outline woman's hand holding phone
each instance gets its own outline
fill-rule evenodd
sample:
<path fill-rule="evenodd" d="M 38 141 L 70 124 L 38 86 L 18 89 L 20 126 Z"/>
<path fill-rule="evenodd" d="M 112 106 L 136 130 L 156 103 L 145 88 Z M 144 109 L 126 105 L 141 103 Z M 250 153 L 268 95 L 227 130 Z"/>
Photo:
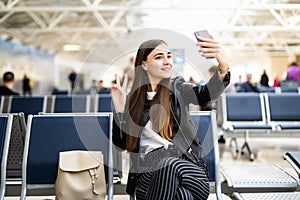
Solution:
<path fill-rule="evenodd" d="M 198 31 L 194 32 L 194 34 L 198 42 L 198 43 L 203 42 L 203 39 L 211 39 L 211 37 L 208 31 L 206 30 L 200 30 L 202 31 Z M 202 52 L 203 53 L 202 56 L 208 59 L 212 59 L 214 57 L 206 57 L 204 53 Z M 200 51 L 202 48 L 205 48 L 205 46 L 201 46 L 201 47 Z"/>
<path fill-rule="evenodd" d="M 213 39 L 213 38 L 206 29 L 202 31 L 198 31 L 194 32 L 194 34 L 198 41 L 197 46 L 201 47 L 199 51 L 200 52 L 201 52 L 203 57 L 208 58 L 216 58 L 219 64 L 219 67 L 221 71 L 227 71 L 229 70 L 229 66 L 226 55 L 221 44 Z"/>
<path fill-rule="evenodd" d="M 198 31 L 194 32 L 194 34 L 198 42 L 199 41 L 200 43 L 201 37 L 204 38 L 211 39 L 211 37 L 208 31 L 206 30 L 201 30 L 203 31 Z"/>

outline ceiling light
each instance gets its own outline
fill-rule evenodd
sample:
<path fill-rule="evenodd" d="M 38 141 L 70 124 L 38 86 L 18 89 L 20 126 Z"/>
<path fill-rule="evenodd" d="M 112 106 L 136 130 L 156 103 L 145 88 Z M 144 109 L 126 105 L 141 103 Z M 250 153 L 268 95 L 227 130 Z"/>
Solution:
<path fill-rule="evenodd" d="M 63 46 L 63 50 L 66 51 L 79 51 L 81 48 L 81 46 L 76 44 L 66 44 Z"/>

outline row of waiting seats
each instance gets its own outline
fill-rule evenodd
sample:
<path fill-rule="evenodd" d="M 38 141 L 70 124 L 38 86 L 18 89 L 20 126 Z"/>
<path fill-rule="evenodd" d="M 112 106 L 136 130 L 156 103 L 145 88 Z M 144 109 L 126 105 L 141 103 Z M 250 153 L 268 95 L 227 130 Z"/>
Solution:
<path fill-rule="evenodd" d="M 37 114 L 41 112 L 46 113 L 78 113 L 101 112 L 112 112 L 112 102 L 110 94 L 99 94 L 94 96 L 88 95 L 63 95 L 41 96 L 24 97 L 20 96 L 2 96 L 0 99 L 0 113 L 13 113 L 24 112 L 26 119 L 29 114 Z"/>
<path fill-rule="evenodd" d="M 300 87 L 278 87 L 274 88 L 272 87 L 268 87 L 260 86 L 262 87 L 258 87 L 258 92 L 261 93 L 274 93 L 278 94 L 285 93 L 296 93 L 300 94 Z M 238 87 L 240 86 L 236 86 L 236 91 L 239 92 L 244 92 Z"/>
<path fill-rule="evenodd" d="M 249 152 L 251 161 L 254 161 L 254 154 L 251 150 L 248 141 L 248 137 L 285 137 L 287 138 L 300 136 L 300 114 L 299 110 L 300 100 L 300 95 L 291 93 L 280 94 L 266 93 L 237 93 L 235 94 L 223 94 L 220 101 L 221 109 L 220 115 L 222 119 L 220 124 L 225 132 L 226 136 L 231 138 L 230 143 L 231 148 L 235 145 L 233 149 L 235 159 L 239 151 L 236 138 L 243 134 L 245 141 L 241 149 L 242 155 L 245 147 Z M 221 166 L 220 170 L 226 181 L 222 185 L 222 189 L 230 194 L 236 199 L 299 199 L 300 193 L 294 191 L 299 191 L 300 182 L 299 167 L 300 159 L 298 155 L 298 159 L 293 159 L 294 163 L 299 163 L 295 167 L 298 177 L 282 167 L 276 164 L 268 165 L 251 165 L 243 164 L 239 166 L 238 164 Z M 295 153 L 292 157 L 296 158 Z M 241 168 L 240 172 L 237 168 Z"/>
<path fill-rule="evenodd" d="M 300 87 L 279 87 L 275 88 L 267 87 L 262 87 L 258 90 L 262 93 L 278 93 L 276 94 L 285 93 L 296 93 L 300 94 Z"/>
<path fill-rule="evenodd" d="M 287 199 L 296 200 L 300 199 L 300 151 L 295 151 L 293 152 L 287 152 L 282 156 L 284 160 L 287 160 L 290 165 L 291 165 L 297 174 L 293 173 L 288 169 L 286 169 L 277 164 L 271 165 L 248 165 L 246 164 L 221 166 L 220 170 L 222 175 L 225 177 L 225 181 L 222 184 L 222 189 L 226 194 L 230 196 L 234 199 L 241 200 L 280 200 Z M 241 170 L 236 170 L 239 168 Z"/>
<path fill-rule="evenodd" d="M 263 93 L 236 93 L 234 94 L 223 94 L 221 97 L 221 101 L 222 111 L 218 114 L 222 116 L 221 122 L 222 121 L 221 125 L 226 134 L 226 136 L 231 138 L 230 144 L 236 147 L 235 152 L 239 151 L 237 146 L 236 137 L 244 134 L 245 142 L 241 150 L 242 154 L 245 147 L 249 151 L 251 162 L 254 158 L 254 155 L 250 148 L 248 141 L 248 137 L 300 137 L 300 114 L 299 110 L 300 100 L 300 95 L 292 93 L 281 94 Z"/>
<path fill-rule="evenodd" d="M 54 183 L 56 178 L 58 157 L 58 151 L 78 149 L 89 150 L 100 150 L 104 152 L 105 163 L 107 167 L 105 168 L 108 188 L 108 199 L 113 199 L 112 169 L 113 163 L 111 152 L 112 146 L 110 141 L 111 135 L 111 122 L 112 118 L 111 113 L 99 113 L 89 114 L 85 113 L 77 114 L 45 114 L 39 115 L 30 115 L 28 121 L 27 129 L 24 133 L 25 122 L 23 114 L 4 114 L 0 115 L 0 125 L 2 133 L 0 139 L 4 139 L 2 151 L 3 151 L 2 158 L 4 158 L 8 155 L 6 168 L 5 159 L 2 159 L 1 173 L 1 193 L 3 197 L 6 185 L 6 196 L 17 196 L 21 194 L 21 199 L 25 199 L 28 196 L 47 196 L 55 194 Z M 277 166 L 260 168 L 262 167 L 242 165 L 239 171 L 235 166 L 219 166 L 218 146 L 216 133 L 217 125 L 216 127 L 215 111 L 211 112 L 191 112 L 192 119 L 195 123 L 197 128 L 197 135 L 202 143 L 206 156 L 209 172 L 209 177 L 211 184 L 211 192 L 216 193 L 217 199 L 222 199 L 221 193 L 236 197 L 238 199 L 249 199 L 253 195 L 286 195 L 299 198 L 300 193 L 294 192 L 299 186 L 299 155 L 297 156 L 297 152 L 287 154 L 294 166 L 298 174 L 298 178 L 293 176 L 283 169 Z M 13 134 L 15 139 L 19 135 L 18 145 L 25 147 L 21 154 L 18 149 L 10 149 L 17 144 L 12 140 Z M 9 180 L 22 180 L 22 185 L 5 184 Z M 225 178 L 221 188 L 219 169 Z M 9 123 L 5 125 L 2 120 L 7 118 Z M 247 191 L 253 192 L 253 194 L 243 194 Z M 8 144 L 10 140 L 9 150 L 7 152 Z M 260 194 L 263 192 L 270 192 L 267 194 Z M 13 155 L 17 155 L 17 159 L 13 157 Z M 277 194 L 269 193 L 276 191 Z"/>
<path fill-rule="evenodd" d="M 104 155 L 105 169 L 107 185 L 107 199 L 113 199 L 113 163 L 112 152 L 113 146 L 111 141 L 112 127 L 112 112 L 108 113 L 61 113 L 57 114 L 53 113 L 45 113 L 37 115 L 29 115 L 27 125 L 23 114 L 0 114 L 1 173 L 1 193 L 0 200 L 3 200 L 4 196 L 19 196 L 22 200 L 29 196 L 47 196 L 55 194 L 54 184 L 57 176 L 58 156 L 60 151 L 77 150 L 97 150 L 102 151 Z M 217 139 L 216 111 L 206 112 L 192 112 L 191 116 L 197 128 L 197 135 L 202 143 L 204 151 L 206 155 L 206 160 L 209 172 L 209 177 L 211 188 L 211 192 L 216 194 L 216 199 L 222 199 L 221 192 L 221 185 L 219 175 L 219 154 Z M 18 167 L 12 169 L 10 163 L 14 158 L 10 157 L 11 146 L 15 146 L 16 144 L 12 144 L 12 135 L 18 135 L 20 140 L 25 143 L 18 144 L 24 147 L 21 151 L 22 158 L 18 158 Z M 17 184 L 8 184 L 8 181 L 18 180 L 21 181 L 21 186 Z M 13 128 L 14 123 L 18 124 L 19 128 Z M 8 173 L 12 170 L 13 174 Z M 23 130 L 26 126 L 26 131 Z"/>

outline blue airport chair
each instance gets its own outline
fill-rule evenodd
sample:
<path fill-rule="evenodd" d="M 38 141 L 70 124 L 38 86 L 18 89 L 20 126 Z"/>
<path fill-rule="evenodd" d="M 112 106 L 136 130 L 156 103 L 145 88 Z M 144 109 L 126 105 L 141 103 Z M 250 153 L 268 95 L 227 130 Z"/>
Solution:
<path fill-rule="evenodd" d="M 10 113 L 13 117 L 10 140 L 9 144 L 9 148 L 7 160 L 6 175 L 6 181 L 9 181 L 9 184 L 6 184 L 6 189 L 5 196 L 20 196 L 21 187 L 22 173 L 22 164 L 23 156 L 24 144 L 26 129 L 26 125 L 25 120 L 24 113 Z"/>
<path fill-rule="evenodd" d="M 266 126 L 266 121 L 263 94 L 255 93 L 228 93 L 222 95 L 222 101 L 224 105 L 223 107 L 224 111 L 223 114 L 225 114 L 224 119 L 224 126 L 230 126 L 227 128 L 236 129 L 260 129 L 271 128 L 268 126 Z"/>
<path fill-rule="evenodd" d="M 251 150 L 248 141 L 249 133 L 265 133 L 274 130 L 274 127 L 267 123 L 264 99 L 264 93 L 234 93 L 230 94 L 228 93 L 222 95 L 222 107 L 223 109 L 222 113 L 223 117 L 223 123 L 222 128 L 227 132 L 226 136 L 234 135 L 233 133 L 244 133 L 244 137 L 245 141 L 241 149 L 241 153 L 244 154 L 243 148 L 246 148 L 250 155 L 250 161 L 254 161 L 254 154 Z M 230 146 L 234 141 L 235 147 L 235 152 L 238 153 L 239 151 L 235 135 L 230 141 Z M 235 158 L 238 155 L 233 155 Z"/>
<path fill-rule="evenodd" d="M 0 113 L 3 113 L 4 97 L 5 96 L 0 96 Z"/>
<path fill-rule="evenodd" d="M 267 119 L 269 124 L 273 124 L 273 126 L 275 126 L 278 131 L 283 132 L 296 132 L 296 133 L 300 131 L 300 114 L 299 110 L 300 100 L 300 95 L 296 93 L 283 93 L 279 94 L 265 94 L 266 103 Z"/>
<path fill-rule="evenodd" d="M 90 95 L 74 95 L 70 96 L 64 95 L 54 95 L 52 98 L 52 103 L 51 112 L 54 113 L 80 113 L 89 112 L 90 106 Z"/>
<path fill-rule="evenodd" d="M 262 93 L 275 93 L 276 91 L 276 89 L 271 87 L 268 87 L 262 86 L 260 87 L 259 88 L 259 92 Z"/>
<path fill-rule="evenodd" d="M 299 186 L 299 182 L 298 178 L 293 175 L 283 168 L 278 165 L 249 165 L 241 164 L 240 167 L 237 163 L 233 165 L 225 165 L 220 168 L 225 180 L 224 184 L 222 184 L 228 188 L 222 187 L 224 193 L 228 189 L 230 194 L 234 192 L 233 196 L 237 199 L 266 199 L 273 198 L 274 196 L 273 192 L 288 192 L 289 196 L 298 195 L 297 193 L 290 194 L 289 192 L 294 192 Z M 245 95 L 245 98 L 240 98 L 239 101 L 232 102 L 231 107 L 242 110 L 241 112 L 248 111 L 251 113 L 250 109 L 258 110 L 261 106 L 253 103 L 251 105 L 248 101 L 253 101 L 252 96 Z M 259 132 L 260 128 L 264 130 L 264 126 L 269 126 L 272 127 L 271 132 L 261 133 L 261 135 L 268 135 L 272 137 L 272 133 L 276 130 L 274 124 L 270 123 L 270 120 L 266 120 L 268 122 L 264 125 L 265 120 L 262 120 L 261 120 L 260 114 L 255 117 L 248 117 L 253 120 L 251 126 L 260 126 L 257 131 Z M 284 95 L 270 93 L 266 94 L 260 94 L 260 101 L 263 102 L 261 95 L 263 95 L 266 97 L 276 97 Z M 287 109 L 283 104 L 278 102 L 275 109 L 281 110 L 280 112 Z M 268 102 L 268 98 L 264 98 L 266 102 L 266 110 L 271 109 L 268 107 L 271 107 Z M 287 100 L 291 105 L 291 100 L 288 96 L 284 96 Z M 295 111 L 292 112 L 294 113 L 299 110 L 294 107 Z M 249 127 L 249 131 L 253 131 L 252 127 Z M 249 192 L 254 193 L 252 198 Z M 236 114 L 236 120 L 238 120 L 238 115 Z M 241 115 L 241 119 L 245 118 L 243 115 Z M 294 117 L 286 115 L 287 118 Z M 267 116 L 270 115 L 267 110 Z M 265 192 L 269 192 L 268 196 Z M 282 117 L 280 113 L 278 116 Z M 240 168 L 243 170 L 236 170 Z M 286 104 L 287 107 L 291 106 Z M 231 117 L 231 120 L 235 118 Z M 234 111 L 237 113 L 239 111 Z M 273 108 L 273 112 L 275 111 Z"/>
<path fill-rule="evenodd" d="M 54 90 L 52 93 L 52 95 L 68 95 L 69 94 L 68 90 Z"/>
<path fill-rule="evenodd" d="M 98 94 L 96 95 L 95 104 L 95 112 L 112 112 L 112 107 L 113 109 L 112 102 L 112 98 L 110 94 Z"/>
<path fill-rule="evenodd" d="M 239 167 L 236 165 L 229 165 L 221 166 L 220 170 L 226 180 L 222 186 L 223 192 L 227 193 L 227 189 L 231 195 L 233 195 L 235 199 L 281 199 L 279 195 L 286 195 L 286 197 L 295 198 L 299 197 L 299 193 L 295 192 L 299 186 L 299 178 L 296 177 L 283 168 L 278 165 L 246 165 L 244 164 Z M 247 121 L 252 118 L 252 122 L 249 122 L 251 126 L 254 126 L 254 130 L 247 127 L 252 134 L 256 132 L 260 133 L 259 135 L 272 137 L 272 133 L 276 131 L 276 135 L 282 132 L 284 127 L 286 131 L 291 131 L 291 127 L 295 128 L 299 115 L 298 109 L 299 101 L 297 104 L 297 94 L 288 93 L 282 94 L 264 93 L 266 94 L 259 94 L 265 96 L 260 98 L 261 105 L 263 105 L 263 99 L 266 101 L 264 106 L 266 110 L 266 119 L 260 120 L 265 116 L 259 117 L 252 117 L 248 117 Z M 238 120 L 239 112 L 245 112 L 255 113 L 252 109 L 257 110 L 260 106 L 254 103 L 250 104 L 248 101 L 255 97 L 251 97 L 246 93 L 244 98 L 240 98 L 239 101 L 233 101 L 231 107 L 237 110 L 233 113 L 236 113 L 235 117 L 229 118 L 228 122 L 234 123 Z M 246 117 L 242 113 L 240 121 Z M 260 132 L 265 130 L 264 126 L 268 126 L 265 133 Z M 282 130 L 278 131 L 279 123 Z M 256 131 L 255 126 L 261 126 Z M 243 171 L 236 170 L 241 167 Z M 232 128 L 231 131 L 239 131 Z M 268 131 L 272 126 L 272 129 L 269 133 Z M 255 194 L 251 195 L 250 192 Z M 274 197 L 278 194 L 277 198 Z M 244 122 L 239 122 L 240 124 Z"/>
<path fill-rule="evenodd" d="M 280 93 L 297 93 L 295 94 L 299 93 L 299 87 L 280 87 Z"/>
<path fill-rule="evenodd" d="M 288 162 L 293 168 L 296 172 L 298 176 L 300 182 L 300 151 L 292 151 L 290 152 L 286 152 L 284 156 L 284 159 L 288 161 Z"/>
<path fill-rule="evenodd" d="M 277 164 L 254 164 L 248 165 L 244 163 L 237 163 L 233 164 L 221 165 L 220 170 L 225 180 L 222 184 L 222 192 L 230 196 L 234 193 L 254 193 L 277 192 L 291 192 L 295 191 L 299 187 L 298 178 L 291 173 L 287 170 Z"/>
<path fill-rule="evenodd" d="M 0 200 L 2 200 L 4 199 L 6 184 L 6 173 L 7 161 L 9 146 L 10 137 L 11 133 L 12 124 L 13 120 L 13 116 L 8 114 L 1 114 L 0 117 L 0 152 L 1 172 L 0 180 L 1 184 L 0 195 Z"/>
<path fill-rule="evenodd" d="M 216 111 L 194 111 L 190 112 L 192 120 L 196 126 L 197 130 L 197 135 L 202 145 L 204 151 L 208 172 L 210 184 L 210 193 L 216 193 L 216 197 L 218 200 L 222 199 L 221 190 L 221 186 L 219 170 L 219 156 L 218 139 L 217 132 Z"/>
<path fill-rule="evenodd" d="M 87 89 L 83 89 L 81 90 L 75 91 L 75 95 L 90 95 L 91 94 L 91 90 Z"/>
<path fill-rule="evenodd" d="M 12 113 L 13 118 L 13 122 L 11 132 L 10 144 L 8 156 L 7 167 L 7 179 L 12 180 L 16 180 L 21 181 L 22 169 L 22 162 L 23 156 L 24 144 L 26 129 L 26 125 L 25 120 L 24 113 Z"/>
<path fill-rule="evenodd" d="M 21 199 L 24 200 L 26 196 L 35 195 L 41 196 L 46 195 L 54 195 L 55 193 L 54 188 L 57 175 L 59 152 L 73 150 L 81 150 L 102 151 L 104 157 L 107 186 L 108 191 L 107 192 L 109 200 L 113 198 L 112 156 L 111 135 L 112 116 L 108 113 L 94 114 L 54 114 L 46 115 L 48 114 L 29 116 L 26 134 L 25 143 L 23 162 L 22 173 L 23 178 L 22 183 Z"/>
<path fill-rule="evenodd" d="M 270 200 L 279 199 L 277 200 L 286 199 L 300 199 L 299 185 L 298 184 L 298 189 L 294 189 L 297 191 L 287 192 L 278 192 L 278 188 L 276 192 L 272 192 L 252 193 L 233 193 L 233 197 L 236 199 L 241 200 L 248 200 L 257 199 Z M 289 164 L 293 167 L 296 172 L 298 176 L 298 183 L 300 180 L 300 151 L 293 151 L 291 152 L 286 152 L 283 158 L 288 161 Z"/>
<path fill-rule="evenodd" d="M 32 114 L 37 114 L 40 112 L 45 112 L 46 110 L 47 99 L 46 96 L 27 97 L 15 96 L 11 96 L 9 100 L 8 111 L 8 113 L 18 113 L 23 112 L 25 116 L 25 120 L 27 123 L 27 119 L 28 115 Z"/>

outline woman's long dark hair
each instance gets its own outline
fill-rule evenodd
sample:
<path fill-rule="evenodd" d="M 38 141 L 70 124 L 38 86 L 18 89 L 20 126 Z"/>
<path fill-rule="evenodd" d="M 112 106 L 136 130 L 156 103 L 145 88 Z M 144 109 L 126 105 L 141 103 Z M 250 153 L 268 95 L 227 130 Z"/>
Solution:
<path fill-rule="evenodd" d="M 146 96 L 147 92 L 151 91 L 151 85 L 147 73 L 142 66 L 143 61 L 146 61 L 149 54 L 158 46 L 162 44 L 166 44 L 166 42 L 159 40 L 149 40 L 141 44 L 137 52 L 134 71 L 134 78 L 132 88 L 127 102 L 130 116 L 132 120 L 130 120 L 129 127 L 129 133 L 126 139 L 126 147 L 129 152 L 133 151 L 137 146 L 138 139 L 140 135 L 139 130 L 136 125 L 141 126 L 141 120 L 143 116 L 146 100 Z M 152 126 L 153 130 L 160 134 L 164 139 L 170 140 L 172 136 L 172 131 L 170 121 L 170 78 L 162 80 L 158 86 L 157 90 L 157 94 L 153 100 L 152 105 L 156 104 L 161 105 L 157 109 L 153 109 L 153 112 L 149 113 Z M 136 123 L 134 125 L 130 125 L 130 123 Z M 163 109 L 160 109 L 162 105 Z"/>

